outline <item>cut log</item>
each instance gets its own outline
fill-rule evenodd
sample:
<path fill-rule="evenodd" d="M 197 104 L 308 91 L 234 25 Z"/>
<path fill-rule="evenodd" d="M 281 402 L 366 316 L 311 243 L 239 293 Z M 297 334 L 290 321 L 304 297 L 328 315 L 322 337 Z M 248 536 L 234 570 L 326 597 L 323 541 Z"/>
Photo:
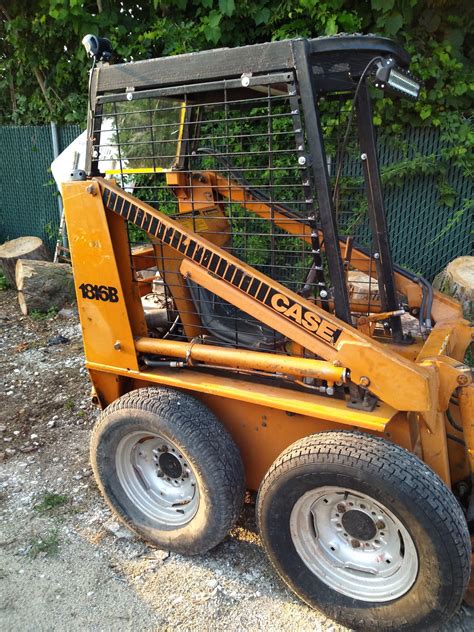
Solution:
<path fill-rule="evenodd" d="M 454 298 L 461 304 L 465 318 L 471 321 L 474 319 L 474 256 L 463 256 L 453 260 L 442 272 L 437 275 L 433 283 L 433 287 Z"/>
<path fill-rule="evenodd" d="M 48 254 L 44 245 L 40 238 L 31 236 L 22 237 L 6 242 L 0 246 L 0 264 L 3 270 L 8 283 L 12 288 L 16 288 L 15 273 L 16 275 L 16 264 L 18 259 L 35 260 L 48 260 Z"/>
<path fill-rule="evenodd" d="M 347 278 L 348 284 L 349 300 L 355 304 L 368 304 L 370 299 L 370 303 L 378 303 L 379 299 L 379 289 L 377 280 L 358 270 L 350 270 Z"/>
<path fill-rule="evenodd" d="M 69 264 L 44 261 L 27 260 L 19 259 L 16 268 L 16 283 L 18 290 L 18 299 L 21 311 L 25 315 L 33 310 L 45 312 L 52 308 L 58 309 L 75 300 L 75 294 L 72 269 Z"/>

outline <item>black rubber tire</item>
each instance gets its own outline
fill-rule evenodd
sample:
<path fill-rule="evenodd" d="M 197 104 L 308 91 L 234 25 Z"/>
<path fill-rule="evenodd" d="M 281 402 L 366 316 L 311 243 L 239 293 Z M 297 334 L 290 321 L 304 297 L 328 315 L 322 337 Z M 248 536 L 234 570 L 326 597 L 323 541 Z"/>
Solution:
<path fill-rule="evenodd" d="M 91 462 L 96 481 L 108 504 L 123 523 L 142 537 L 162 548 L 187 555 L 201 554 L 219 544 L 234 525 L 241 511 L 245 492 L 244 470 L 239 450 L 229 433 L 209 409 L 201 402 L 189 394 L 163 387 L 150 387 L 132 391 L 116 400 L 104 410 L 94 429 L 91 441 Z M 116 473 L 115 457 L 118 444 L 126 434 L 138 430 L 155 431 L 177 445 L 192 467 L 197 480 L 200 496 L 199 506 L 195 515 L 187 524 L 173 529 L 166 528 L 147 517 L 127 496 Z"/>
<path fill-rule="evenodd" d="M 454 496 L 437 475 L 415 456 L 404 449 L 383 439 L 353 431 L 330 431 L 309 436 L 292 444 L 274 462 L 261 485 L 257 500 L 257 521 L 267 554 L 282 579 L 305 602 L 339 623 L 356 630 L 433 630 L 444 624 L 459 607 L 469 580 L 471 556 L 471 545 L 465 517 Z M 397 599 L 382 603 L 367 602 L 349 597 L 332 589 L 307 567 L 297 552 L 290 533 L 290 515 L 297 500 L 308 491 L 326 485 L 346 487 L 368 495 L 392 511 L 408 530 L 418 552 L 419 568 L 415 582 L 409 591 Z"/>

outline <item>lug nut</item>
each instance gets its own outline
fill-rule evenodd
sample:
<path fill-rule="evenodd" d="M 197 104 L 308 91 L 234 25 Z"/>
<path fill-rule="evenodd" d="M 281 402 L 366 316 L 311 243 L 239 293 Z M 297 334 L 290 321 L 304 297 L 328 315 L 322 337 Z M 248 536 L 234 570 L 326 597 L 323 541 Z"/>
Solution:
<path fill-rule="evenodd" d="M 346 508 L 344 504 L 343 503 L 339 503 L 337 506 L 337 509 L 339 513 L 344 513 L 346 510 Z"/>
<path fill-rule="evenodd" d="M 370 384 L 370 380 L 369 378 L 365 376 L 361 376 L 359 383 L 361 387 L 368 387 Z"/>
<path fill-rule="evenodd" d="M 353 548 L 359 548 L 361 545 L 359 541 L 354 539 L 351 542 Z"/>
<path fill-rule="evenodd" d="M 386 528 L 386 527 L 385 523 L 381 520 L 380 520 L 376 522 L 376 525 L 377 529 L 381 530 Z"/>

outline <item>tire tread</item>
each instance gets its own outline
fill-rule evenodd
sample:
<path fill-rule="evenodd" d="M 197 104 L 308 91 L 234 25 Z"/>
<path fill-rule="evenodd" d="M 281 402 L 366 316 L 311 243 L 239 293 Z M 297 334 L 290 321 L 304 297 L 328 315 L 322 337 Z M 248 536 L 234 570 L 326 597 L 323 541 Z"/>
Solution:
<path fill-rule="evenodd" d="M 428 509 L 431 522 L 449 532 L 451 540 L 456 548 L 458 564 L 451 564 L 453 571 L 453 588 L 450 602 L 445 605 L 445 615 L 450 617 L 459 606 L 468 583 L 470 574 L 471 546 L 468 528 L 461 508 L 456 499 L 436 473 L 414 455 L 403 448 L 384 439 L 356 431 L 340 431 L 336 430 L 319 433 L 302 438 L 284 450 L 271 466 L 260 487 L 257 503 L 257 524 L 261 525 L 262 515 L 262 500 L 270 487 L 279 476 L 296 468 L 314 463 L 341 464 L 353 465 L 374 477 L 378 477 L 397 486 L 422 506 Z M 282 575 L 269 554 L 272 564 L 277 572 Z"/>
<path fill-rule="evenodd" d="M 208 534 L 209 549 L 220 542 L 237 520 L 242 509 L 245 490 L 244 470 L 240 454 L 236 445 L 229 433 L 210 410 L 201 402 L 191 395 L 165 387 L 153 386 L 131 391 L 115 400 L 101 414 L 93 429 L 91 440 L 91 453 L 94 473 L 104 496 L 113 510 L 117 511 L 108 499 L 95 466 L 94 454 L 97 450 L 101 437 L 111 420 L 111 415 L 116 412 L 129 410 L 144 411 L 155 414 L 160 417 L 167 416 L 173 426 L 184 433 L 189 444 L 196 448 L 198 453 L 204 455 L 211 447 L 212 459 L 202 465 L 212 470 L 213 480 L 220 484 L 216 500 L 215 512 L 219 517 L 219 526 L 215 533 Z M 134 524 L 121 514 L 121 519 L 134 530 Z M 198 550 L 188 550 L 187 554 L 203 553 L 201 546 Z"/>

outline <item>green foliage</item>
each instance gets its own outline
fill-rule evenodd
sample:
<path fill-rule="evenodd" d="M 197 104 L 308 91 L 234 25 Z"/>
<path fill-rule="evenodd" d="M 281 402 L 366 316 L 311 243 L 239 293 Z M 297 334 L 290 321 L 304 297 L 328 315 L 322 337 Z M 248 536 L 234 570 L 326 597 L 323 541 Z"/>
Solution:
<path fill-rule="evenodd" d="M 74 410 L 75 406 L 74 400 L 70 398 L 70 399 L 67 400 L 64 405 L 65 408 L 70 411 Z"/>
<path fill-rule="evenodd" d="M 4 274 L 2 269 L 0 267 L 0 291 L 6 290 L 9 287 L 8 282 Z"/>
<path fill-rule="evenodd" d="M 88 32 L 105 35 L 111 39 L 118 60 L 142 59 L 153 56 L 169 55 L 221 46 L 234 46 L 289 37 L 313 37 L 344 32 L 375 32 L 399 40 L 413 56 L 412 70 L 425 81 L 419 102 L 414 106 L 398 101 L 383 100 L 378 101 L 376 114 L 379 120 L 395 128 L 404 123 L 439 126 L 444 133 L 462 140 L 458 145 L 457 160 L 468 160 L 469 149 L 474 141 L 466 118 L 472 105 L 474 86 L 472 71 L 473 46 L 468 43 L 474 20 L 472 5 L 466 1 L 372 0 L 369 4 L 349 0 L 281 0 L 274 2 L 267 0 L 177 0 L 173 2 L 162 0 L 139 4 L 133 1 L 35 0 L 4 0 L 0 5 L 0 122 L 29 124 L 50 121 L 84 123 L 86 110 L 87 70 L 89 63 L 79 40 Z"/>
<path fill-rule="evenodd" d="M 31 310 L 29 315 L 32 320 L 39 321 L 51 319 L 57 315 L 58 311 L 57 307 L 51 307 L 47 312 L 43 312 L 38 310 Z"/>
<path fill-rule="evenodd" d="M 59 548 L 59 538 L 58 531 L 55 529 L 45 535 L 32 540 L 29 551 L 29 555 L 34 559 L 42 554 L 45 556 L 52 556 L 57 555 Z"/>
<path fill-rule="evenodd" d="M 474 367 L 474 355 L 471 346 L 467 349 L 466 354 L 464 359 L 464 363 L 471 367 Z"/>
<path fill-rule="evenodd" d="M 69 499 L 67 496 L 59 494 L 46 492 L 39 503 L 34 507 L 39 513 L 46 514 L 59 507 L 63 506 L 68 503 Z"/>
<path fill-rule="evenodd" d="M 474 23 L 474 10 L 469 0 L 373 0 L 363 3 L 352 0 L 200 0 L 156 0 L 140 3 L 130 0 L 0 0 L 0 124 L 36 124 L 49 122 L 85 124 L 87 105 L 88 60 L 79 40 L 89 32 L 109 37 L 116 52 L 114 62 L 177 54 L 224 46 L 235 46 L 294 37 L 315 37 L 347 32 L 377 33 L 396 39 L 412 56 L 411 71 L 424 81 L 419 100 L 415 103 L 378 94 L 375 101 L 374 122 L 397 143 L 402 137 L 402 131 L 411 126 L 440 128 L 444 148 L 439 155 L 407 157 L 392 168 L 382 171 L 384 185 L 395 186 L 405 177 L 428 174 L 436 177 L 441 202 L 449 209 L 453 204 L 456 192 L 446 183 L 447 165 L 459 165 L 467 177 L 472 176 L 474 164 L 474 133 L 471 121 L 474 91 L 472 31 Z M 364 214 L 364 200 L 355 200 L 353 221 L 357 224 Z M 447 221 L 451 227 L 469 208 L 466 204 Z M 132 241 L 145 240 L 145 235 L 132 228 Z M 337 125 L 337 121 L 325 121 L 326 126 Z M 331 138 L 327 152 L 331 153 Z"/>
<path fill-rule="evenodd" d="M 146 243 L 150 241 L 147 233 L 143 230 L 138 227 L 134 224 L 128 222 L 128 230 L 129 240 L 131 244 Z"/>

